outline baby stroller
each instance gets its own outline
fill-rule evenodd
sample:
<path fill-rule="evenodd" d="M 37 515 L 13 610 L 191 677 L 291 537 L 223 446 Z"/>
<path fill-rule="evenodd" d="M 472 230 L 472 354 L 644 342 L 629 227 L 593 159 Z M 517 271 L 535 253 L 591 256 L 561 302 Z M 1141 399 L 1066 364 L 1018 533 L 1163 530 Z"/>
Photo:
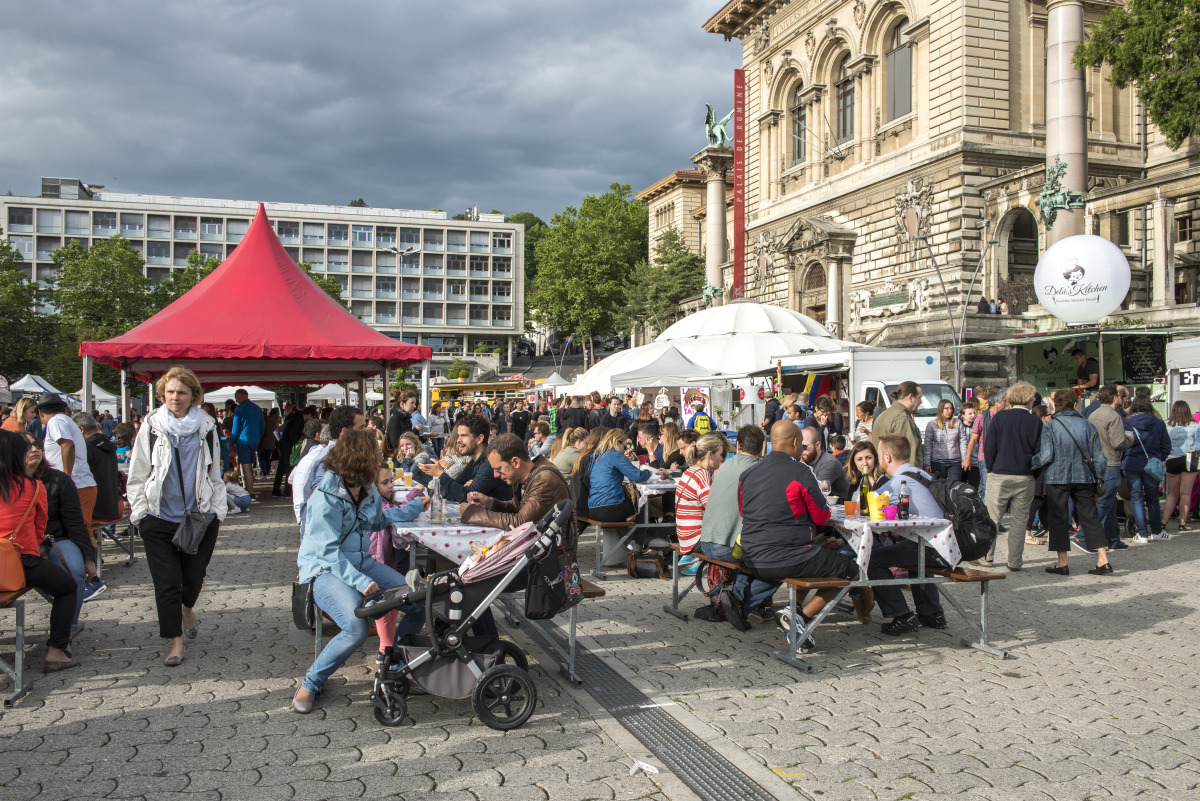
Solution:
<path fill-rule="evenodd" d="M 517 645 L 494 637 L 473 636 L 468 632 L 503 591 L 524 574 L 530 563 L 546 557 L 562 540 L 562 533 L 572 514 L 571 502 L 565 500 L 537 524 L 527 523 L 501 536 L 488 552 L 474 554 L 458 568 L 429 575 L 424 587 L 386 590 L 363 599 L 354 613 L 361 618 L 376 618 L 404 605 L 424 603 L 428 635 L 409 635 L 386 648 L 376 674 L 372 696 L 376 721 L 386 726 L 399 726 L 407 715 L 406 697 L 413 683 L 433 695 L 454 699 L 471 699 L 473 711 L 491 729 L 511 730 L 524 724 L 536 709 L 537 689 L 527 671 L 527 658 Z"/>

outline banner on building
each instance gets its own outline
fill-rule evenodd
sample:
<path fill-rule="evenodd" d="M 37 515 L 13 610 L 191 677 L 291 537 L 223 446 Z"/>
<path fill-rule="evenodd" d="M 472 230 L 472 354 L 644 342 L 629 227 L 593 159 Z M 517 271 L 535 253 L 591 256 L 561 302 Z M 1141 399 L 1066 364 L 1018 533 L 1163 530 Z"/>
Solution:
<path fill-rule="evenodd" d="M 734 123 L 733 143 L 734 147 L 734 197 L 733 220 L 733 269 L 731 299 L 742 299 L 745 295 L 745 171 L 746 152 L 745 119 L 746 98 L 745 71 L 740 69 L 734 71 L 735 82 Z"/>

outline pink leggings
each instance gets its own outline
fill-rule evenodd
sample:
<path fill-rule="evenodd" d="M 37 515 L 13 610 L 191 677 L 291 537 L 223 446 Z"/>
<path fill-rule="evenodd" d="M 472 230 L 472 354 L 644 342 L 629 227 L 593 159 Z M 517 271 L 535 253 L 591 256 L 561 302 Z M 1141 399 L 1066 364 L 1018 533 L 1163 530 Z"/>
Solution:
<path fill-rule="evenodd" d="M 381 654 L 388 646 L 394 643 L 398 616 L 398 610 L 394 610 L 375 620 L 375 625 L 379 640 L 379 650 Z"/>

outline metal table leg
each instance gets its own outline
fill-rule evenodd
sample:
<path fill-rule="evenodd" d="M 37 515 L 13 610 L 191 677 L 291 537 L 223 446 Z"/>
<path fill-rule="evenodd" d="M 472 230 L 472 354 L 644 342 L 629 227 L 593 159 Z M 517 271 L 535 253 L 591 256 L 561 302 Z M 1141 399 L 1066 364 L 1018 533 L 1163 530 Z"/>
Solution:
<path fill-rule="evenodd" d="M 13 691 L 4 698 L 3 704 L 4 708 L 10 708 L 31 690 L 32 682 L 25 682 L 25 604 L 24 599 L 19 598 L 12 603 L 15 614 L 15 647 L 13 661 L 11 668 L 0 659 L 0 670 L 9 675 L 13 680 Z"/>

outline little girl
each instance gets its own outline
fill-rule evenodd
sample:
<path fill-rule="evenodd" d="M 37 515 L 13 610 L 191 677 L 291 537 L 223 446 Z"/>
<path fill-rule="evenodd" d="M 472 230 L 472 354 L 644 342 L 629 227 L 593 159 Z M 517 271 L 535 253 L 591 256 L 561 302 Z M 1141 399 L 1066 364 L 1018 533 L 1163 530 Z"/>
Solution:
<path fill-rule="evenodd" d="M 419 633 L 425 622 L 424 607 L 418 604 L 410 604 L 376 619 L 375 624 L 379 639 L 379 650 L 381 655 L 389 644 L 394 643 L 398 635 L 397 619 L 399 610 L 404 612 L 405 620 L 398 636 Z M 393 499 L 395 490 L 393 470 L 384 466 L 379 469 L 375 486 L 382 499 L 384 509 L 401 507 L 405 521 L 415 520 L 428 504 L 430 498 L 419 496 L 404 504 L 395 503 Z M 399 555 L 392 543 L 393 525 L 370 533 L 370 556 L 381 564 L 394 568 L 403 575 L 408 570 L 408 552 L 404 551 L 403 558 L 405 563 L 403 567 L 397 564 Z"/>
<path fill-rule="evenodd" d="M 249 509 L 251 502 L 251 496 L 241 485 L 240 471 L 231 469 L 224 473 L 224 480 L 227 496 L 228 514 L 238 514 Z"/>

